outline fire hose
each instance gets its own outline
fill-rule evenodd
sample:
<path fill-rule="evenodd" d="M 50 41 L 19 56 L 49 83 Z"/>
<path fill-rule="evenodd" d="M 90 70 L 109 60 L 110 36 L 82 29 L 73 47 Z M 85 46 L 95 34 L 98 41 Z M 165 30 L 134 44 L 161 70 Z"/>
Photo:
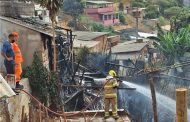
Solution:
<path fill-rule="evenodd" d="M 83 112 L 86 111 L 88 107 L 92 105 L 100 95 L 101 94 L 103 90 L 105 85 L 106 85 L 109 80 L 101 87 L 101 88 L 98 93 L 96 97 L 91 101 L 93 102 L 90 103 L 84 108 L 82 110 L 72 114 L 66 114 L 65 112 L 61 113 L 56 112 L 52 110 L 44 105 L 36 98 L 31 94 L 24 90 L 20 90 L 22 91 L 29 96 L 38 103 L 39 103 L 41 107 L 48 109 L 46 110 L 56 115 L 61 116 L 63 116 L 66 120 L 66 117 L 70 117 L 81 113 L 85 113 Z M 131 90 L 134 90 L 132 87 Z"/>

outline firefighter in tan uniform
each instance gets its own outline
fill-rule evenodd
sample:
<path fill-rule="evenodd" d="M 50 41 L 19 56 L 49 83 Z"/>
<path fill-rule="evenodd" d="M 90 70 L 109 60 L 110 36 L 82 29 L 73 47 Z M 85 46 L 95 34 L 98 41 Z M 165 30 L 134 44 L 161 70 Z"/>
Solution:
<path fill-rule="evenodd" d="M 112 106 L 112 112 L 113 118 L 117 120 L 119 117 L 117 111 L 117 88 L 119 85 L 115 77 L 116 77 L 116 72 L 114 70 L 111 70 L 110 69 L 109 74 L 106 79 L 106 81 L 104 87 L 104 96 L 105 112 L 105 117 L 104 117 L 105 119 L 109 118 L 109 112 L 110 102 Z"/>

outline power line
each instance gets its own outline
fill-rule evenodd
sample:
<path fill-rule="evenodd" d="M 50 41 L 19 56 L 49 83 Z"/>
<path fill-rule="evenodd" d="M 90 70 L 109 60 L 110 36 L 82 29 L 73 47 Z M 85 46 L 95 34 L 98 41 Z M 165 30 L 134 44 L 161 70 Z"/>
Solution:
<path fill-rule="evenodd" d="M 168 76 L 171 77 L 183 80 L 190 81 L 190 79 L 177 76 L 165 74 L 161 73 L 160 75 Z"/>
<path fill-rule="evenodd" d="M 143 75 L 144 75 L 157 72 L 162 72 L 167 70 L 172 69 L 179 67 L 190 65 L 190 60 L 187 61 L 179 63 L 181 64 L 176 64 L 164 67 L 159 68 L 155 70 L 149 71 L 141 74 L 137 74 L 141 72 L 136 73 L 138 76 Z M 145 70 L 140 71 L 142 72 Z"/>

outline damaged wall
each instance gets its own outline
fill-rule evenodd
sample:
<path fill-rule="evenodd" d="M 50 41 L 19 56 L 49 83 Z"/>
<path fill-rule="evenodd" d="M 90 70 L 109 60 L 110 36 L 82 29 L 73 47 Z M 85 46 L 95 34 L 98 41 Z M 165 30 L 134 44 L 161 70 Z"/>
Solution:
<path fill-rule="evenodd" d="M 35 51 L 38 51 L 41 58 L 41 59 L 44 59 L 47 66 L 48 52 L 48 48 L 45 46 L 46 44 L 47 39 L 50 38 L 48 35 L 45 35 L 26 26 L 26 25 L 18 23 L 14 21 L 12 21 L 3 17 L 0 17 L 0 34 L 1 32 L 0 39 L 0 47 L 2 44 L 3 40 L 5 40 L 10 33 L 14 31 L 18 32 L 20 37 L 19 38 L 19 42 L 18 40 L 19 46 L 23 55 L 24 60 L 23 65 L 24 67 L 28 66 L 32 63 L 33 59 L 33 55 Z M 3 67 L 3 58 L 0 54 L 0 70 L 1 72 L 4 68 Z M 45 57 L 42 58 L 42 56 L 47 56 Z"/>

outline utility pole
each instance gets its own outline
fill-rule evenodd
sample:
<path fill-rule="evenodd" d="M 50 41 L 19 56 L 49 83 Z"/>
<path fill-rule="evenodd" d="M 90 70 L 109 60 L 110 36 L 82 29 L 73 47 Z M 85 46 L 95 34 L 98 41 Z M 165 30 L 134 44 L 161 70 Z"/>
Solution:
<path fill-rule="evenodd" d="M 133 15 L 135 19 L 136 17 L 136 42 L 138 39 L 138 28 L 139 24 L 138 26 L 138 20 L 141 16 L 139 15 L 141 14 L 139 10 L 139 9 L 138 5 L 133 11 Z"/>
<path fill-rule="evenodd" d="M 154 83 L 154 77 L 160 72 L 157 70 L 154 71 L 152 63 L 152 59 L 149 64 L 148 62 L 148 66 L 149 67 L 145 68 L 145 72 L 147 72 L 147 76 L 146 74 L 147 78 L 147 80 L 148 80 L 151 92 L 152 102 L 152 109 L 154 117 L 154 122 L 158 122 L 157 109 L 157 108 L 156 93 Z"/>
<path fill-rule="evenodd" d="M 154 122 L 158 122 L 157 109 L 156 96 L 155 88 L 154 85 L 154 81 L 152 77 L 148 77 L 149 79 L 148 80 L 150 87 L 152 99 L 152 107 L 154 118 Z"/>
<path fill-rule="evenodd" d="M 138 20 L 139 16 L 138 7 L 136 9 L 136 17 L 135 15 L 136 21 L 136 41 L 138 41 Z"/>

